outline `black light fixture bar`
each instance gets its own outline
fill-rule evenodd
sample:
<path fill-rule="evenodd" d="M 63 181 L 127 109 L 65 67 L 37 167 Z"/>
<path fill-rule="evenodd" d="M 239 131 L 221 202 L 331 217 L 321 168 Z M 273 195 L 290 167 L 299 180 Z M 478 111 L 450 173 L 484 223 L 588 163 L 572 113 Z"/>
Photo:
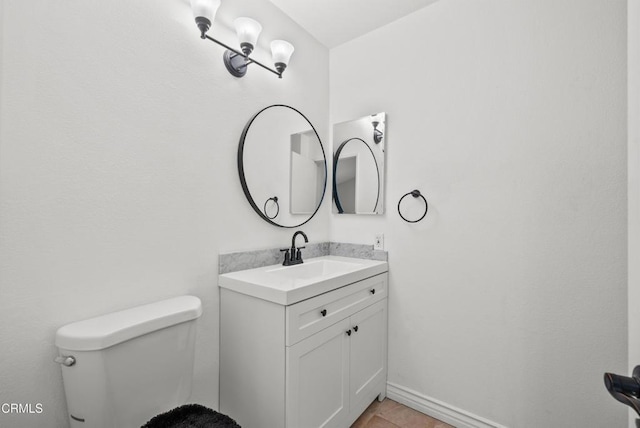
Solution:
<path fill-rule="evenodd" d="M 244 58 L 247 66 L 252 63 L 254 63 L 267 70 L 275 74 L 280 78 L 282 78 L 282 73 L 272 69 L 269 67 L 250 57 L 251 56 L 246 56 L 243 52 L 239 51 L 216 39 L 204 33 L 204 38 L 205 38 L 211 41 Z"/>

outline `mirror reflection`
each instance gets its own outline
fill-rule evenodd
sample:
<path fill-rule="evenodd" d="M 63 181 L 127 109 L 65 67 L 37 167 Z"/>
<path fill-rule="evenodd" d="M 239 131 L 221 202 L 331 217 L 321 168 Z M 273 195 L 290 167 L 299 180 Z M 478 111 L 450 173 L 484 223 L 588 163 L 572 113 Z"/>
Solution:
<path fill-rule="evenodd" d="M 323 196 L 325 187 L 325 156 L 316 134 L 311 130 L 291 135 L 290 164 L 290 209 L 291 214 L 312 214 L 316 209 Z"/>
<path fill-rule="evenodd" d="M 341 214 L 384 214 L 383 195 L 385 139 L 386 116 L 384 112 L 373 115 L 334 125 L 333 132 L 333 138 L 335 150 L 334 154 L 333 177 L 333 212 Z"/>
<path fill-rule="evenodd" d="M 326 185 L 326 159 L 323 147 L 315 128 L 303 114 L 294 108 L 286 105 L 274 105 L 265 108 L 252 117 L 243 131 L 238 150 L 238 169 L 244 193 L 252 207 L 265 221 L 277 226 L 291 228 L 300 226 L 310 220 L 317 211 L 322 201 Z"/>

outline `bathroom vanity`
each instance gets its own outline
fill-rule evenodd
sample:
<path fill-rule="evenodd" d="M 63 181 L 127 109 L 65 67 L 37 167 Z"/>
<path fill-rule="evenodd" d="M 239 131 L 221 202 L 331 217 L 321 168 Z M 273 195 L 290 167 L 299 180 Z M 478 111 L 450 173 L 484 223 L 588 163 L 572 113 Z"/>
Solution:
<path fill-rule="evenodd" d="M 278 427 L 295 428 L 330 427 L 349 427 L 375 398 L 381 400 L 385 397 L 387 370 L 387 317 L 388 267 L 387 262 L 330 256 L 310 259 L 301 265 L 284 267 L 276 265 L 220 275 L 219 282 L 221 292 L 220 335 L 220 411 L 233 417 L 244 428 Z"/>

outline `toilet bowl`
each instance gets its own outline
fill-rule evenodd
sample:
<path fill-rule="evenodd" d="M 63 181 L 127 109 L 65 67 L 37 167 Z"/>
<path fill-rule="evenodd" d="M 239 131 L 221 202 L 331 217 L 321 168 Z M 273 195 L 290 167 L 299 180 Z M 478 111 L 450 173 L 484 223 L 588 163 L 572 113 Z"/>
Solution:
<path fill-rule="evenodd" d="M 195 296 L 181 296 L 69 324 L 62 327 L 56 333 L 55 343 L 59 350 L 59 357 L 55 359 L 61 366 L 70 424 L 71 428 L 113 428 L 140 427 L 156 415 L 186 403 L 191 393 L 195 344 L 196 321 L 202 313 L 201 301 Z"/>

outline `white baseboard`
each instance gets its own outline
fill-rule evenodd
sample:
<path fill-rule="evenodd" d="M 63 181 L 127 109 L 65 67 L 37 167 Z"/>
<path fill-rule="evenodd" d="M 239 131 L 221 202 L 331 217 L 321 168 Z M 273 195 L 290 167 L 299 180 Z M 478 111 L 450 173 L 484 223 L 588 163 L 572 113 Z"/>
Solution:
<path fill-rule="evenodd" d="M 450 405 L 446 403 L 424 395 L 405 387 L 393 383 L 387 382 L 387 397 L 402 404 L 454 426 L 457 428 L 508 428 L 504 426 L 468 412 Z"/>

